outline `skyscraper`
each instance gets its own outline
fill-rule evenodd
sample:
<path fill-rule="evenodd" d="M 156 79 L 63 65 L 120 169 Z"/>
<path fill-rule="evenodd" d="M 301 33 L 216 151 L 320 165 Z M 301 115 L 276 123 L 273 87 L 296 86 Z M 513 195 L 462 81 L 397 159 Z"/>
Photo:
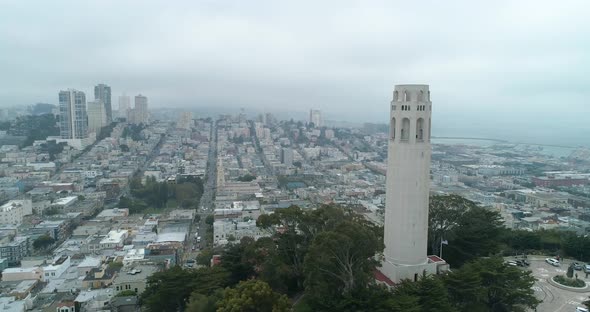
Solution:
<path fill-rule="evenodd" d="M 177 128 L 190 130 L 194 123 L 193 120 L 192 112 L 182 112 L 180 115 L 179 120 L 177 124 Z"/>
<path fill-rule="evenodd" d="M 126 95 L 120 95 L 118 101 L 118 105 L 119 105 L 118 109 L 119 117 L 122 118 L 128 119 L 129 118 L 128 113 L 129 115 L 130 105 L 130 97 Z"/>
<path fill-rule="evenodd" d="M 317 128 L 321 127 L 321 111 L 316 109 L 311 109 L 310 111 L 309 122 L 315 124 L 313 125 Z"/>
<path fill-rule="evenodd" d="M 59 94 L 60 118 L 60 136 L 64 139 L 83 139 L 88 137 L 88 119 L 86 109 L 86 100 L 85 95 L 83 92 L 73 89 L 69 89 L 66 91 L 60 91 Z"/>
<path fill-rule="evenodd" d="M 385 248 L 382 272 L 390 279 L 396 283 L 403 279 L 417 280 L 424 272 L 431 274 L 437 273 L 438 268 L 444 261 L 437 257 L 427 255 L 428 210 L 429 206 L 430 176 L 431 146 L 430 142 L 431 108 L 429 85 L 396 85 L 390 107 L 390 128 L 386 184 L 386 199 L 384 237 Z"/>
<path fill-rule="evenodd" d="M 110 86 L 103 84 L 98 84 L 94 89 L 94 94 L 95 100 L 100 100 L 103 104 L 105 108 L 106 118 L 107 124 L 109 124 L 113 121 L 112 117 L 111 94 L 111 90 Z"/>
<path fill-rule="evenodd" d="M 137 123 L 135 124 L 144 123 L 144 124 L 148 123 L 148 98 L 140 94 L 136 96 L 135 97 L 135 101 L 134 108 L 132 112 L 132 123 Z"/>
<path fill-rule="evenodd" d="M 291 148 L 286 147 L 281 149 L 281 163 L 284 164 L 289 167 L 292 166 L 294 156 L 293 149 Z"/>
<path fill-rule="evenodd" d="M 88 131 L 93 133 L 99 134 L 101 128 L 105 126 L 107 123 L 106 113 L 104 104 L 99 100 L 92 102 L 88 102 L 87 106 L 88 124 Z"/>

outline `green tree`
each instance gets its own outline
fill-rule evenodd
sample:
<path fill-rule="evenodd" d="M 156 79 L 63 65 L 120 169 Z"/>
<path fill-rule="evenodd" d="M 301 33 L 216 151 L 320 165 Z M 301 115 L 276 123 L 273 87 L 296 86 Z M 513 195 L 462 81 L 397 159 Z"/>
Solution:
<path fill-rule="evenodd" d="M 205 223 L 208 225 L 212 226 L 214 222 L 214 216 L 212 215 L 207 215 L 205 219 Z"/>
<path fill-rule="evenodd" d="M 468 200 L 458 195 L 435 195 L 430 197 L 429 210 L 429 232 L 428 230 L 431 253 L 438 255 L 440 251 L 441 240 L 448 240 L 452 238 L 452 229 L 457 226 L 460 218 L 465 212 L 477 206 L 474 202 Z"/>
<path fill-rule="evenodd" d="M 380 237 L 373 228 L 365 226 L 361 223 L 344 221 L 333 230 L 320 233 L 314 239 L 305 258 L 304 268 L 305 278 L 305 293 L 315 305 L 323 306 L 366 287 L 371 280 L 377 263 L 373 258 L 375 254 L 383 249 L 383 244 Z"/>
<path fill-rule="evenodd" d="M 406 280 L 396 287 L 394 293 L 399 296 L 405 296 L 410 298 L 415 297 L 420 308 L 420 311 L 429 312 L 439 311 L 442 312 L 449 312 L 456 311 L 450 302 L 446 287 L 438 276 L 424 275 L 416 282 Z"/>
<path fill-rule="evenodd" d="M 459 309 L 465 311 L 527 311 L 527 309 L 534 309 L 540 302 L 535 296 L 532 287 L 536 281 L 530 271 L 521 270 L 515 267 L 506 265 L 501 257 L 494 258 L 481 258 L 466 264 L 461 268 L 450 273 L 444 280 L 449 290 L 450 297 Z"/>
<path fill-rule="evenodd" d="M 207 248 L 208 249 L 204 249 L 197 255 L 196 260 L 197 264 L 205 266 L 210 266 L 211 260 L 213 255 L 213 251 L 211 249 Z"/>
<path fill-rule="evenodd" d="M 325 307 L 319 307 L 315 305 L 311 308 L 307 302 L 305 302 L 310 311 L 331 311 L 350 312 L 365 311 L 388 312 L 422 312 L 421 307 L 419 302 L 420 298 L 413 294 L 395 293 L 384 287 L 370 284 L 365 289 L 361 289 L 353 295 L 348 295 L 343 297 L 339 300 L 334 302 L 330 305 Z"/>
<path fill-rule="evenodd" d="M 256 177 L 255 175 L 247 174 L 246 175 L 238 177 L 237 180 L 237 181 L 244 182 L 250 182 L 256 179 Z"/>
<path fill-rule="evenodd" d="M 193 292 L 190 297 L 190 301 L 187 305 L 186 310 L 188 312 L 217 312 L 217 304 L 223 297 L 224 290 L 219 289 L 215 291 L 212 295 L 208 296 L 202 294 L 197 292 Z"/>
<path fill-rule="evenodd" d="M 443 256 L 452 266 L 460 266 L 464 263 L 477 258 L 493 255 L 499 252 L 501 236 L 503 229 L 503 222 L 501 217 L 498 212 L 480 207 L 473 207 L 462 214 L 453 230 L 453 238 L 449 239 L 449 243 L 444 250 Z"/>
<path fill-rule="evenodd" d="M 157 312 L 173 312 L 184 309 L 189 298 L 194 292 L 207 296 L 212 295 L 215 291 L 228 286 L 229 275 L 224 269 L 220 267 L 194 269 L 186 269 L 176 266 L 166 271 L 158 272 L 148 277 L 146 289 L 142 294 L 141 299 L 143 305 L 148 311 Z"/>
<path fill-rule="evenodd" d="M 235 284 L 239 282 L 255 276 L 255 269 L 253 263 L 246 260 L 246 252 L 254 242 L 253 238 L 246 237 L 241 240 L 240 244 L 233 244 L 226 248 L 222 254 L 221 259 L 221 266 L 227 270 L 230 274 L 229 284 Z"/>
<path fill-rule="evenodd" d="M 122 150 L 121 151 L 125 153 L 130 151 L 129 146 L 125 144 L 122 144 L 118 147 Z"/>
<path fill-rule="evenodd" d="M 118 271 L 123 267 L 123 263 L 122 262 L 118 262 L 114 261 L 108 264 L 108 268 L 112 270 Z"/>
<path fill-rule="evenodd" d="M 218 304 L 217 312 L 285 312 L 290 311 L 291 305 L 287 297 L 272 291 L 269 285 L 263 281 L 255 280 L 241 281 L 235 288 L 226 290 L 223 298 Z"/>
<path fill-rule="evenodd" d="M 33 247 L 38 250 L 41 249 L 45 249 L 55 243 L 55 239 L 50 236 L 45 234 L 45 235 L 40 236 L 36 239 L 33 242 Z"/>

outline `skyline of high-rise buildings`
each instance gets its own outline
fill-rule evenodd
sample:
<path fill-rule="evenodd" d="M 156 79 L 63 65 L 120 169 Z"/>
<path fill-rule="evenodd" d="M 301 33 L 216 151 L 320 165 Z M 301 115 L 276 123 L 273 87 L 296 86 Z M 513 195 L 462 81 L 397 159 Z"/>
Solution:
<path fill-rule="evenodd" d="M 86 108 L 86 97 L 84 92 L 73 89 L 69 89 L 67 90 L 63 90 L 59 92 L 60 124 L 60 135 L 62 139 L 84 139 L 88 137 L 88 120 Z"/>
<path fill-rule="evenodd" d="M 58 113 L 60 117 L 59 125 L 61 138 L 71 140 L 88 138 L 90 133 L 99 134 L 102 127 L 106 126 L 112 122 L 113 113 L 111 105 L 111 87 L 105 84 L 99 84 L 94 87 L 95 100 L 86 102 L 86 96 L 84 92 L 72 88 L 59 91 L 59 98 Z M 147 123 L 149 120 L 148 103 L 147 97 L 140 94 L 135 97 L 135 108 L 130 108 L 130 97 L 124 94 L 119 97 L 119 117 L 126 118 L 129 122 L 136 123 Z"/>

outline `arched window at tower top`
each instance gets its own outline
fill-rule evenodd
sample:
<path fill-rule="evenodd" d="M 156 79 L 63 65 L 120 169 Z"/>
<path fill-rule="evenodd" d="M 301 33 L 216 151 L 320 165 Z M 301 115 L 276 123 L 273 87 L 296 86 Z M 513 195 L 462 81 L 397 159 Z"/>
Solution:
<path fill-rule="evenodd" d="M 407 118 L 403 118 L 402 122 L 401 133 L 401 140 L 403 141 L 407 141 L 409 140 L 410 130 L 410 120 Z"/>
<path fill-rule="evenodd" d="M 393 97 L 393 101 L 398 101 L 398 91 L 394 91 Z"/>
<path fill-rule="evenodd" d="M 420 90 L 419 94 L 418 92 L 418 96 L 417 100 L 420 102 L 422 102 L 424 98 L 424 91 L 422 90 Z"/>
<path fill-rule="evenodd" d="M 409 102 L 407 101 L 411 101 L 411 96 L 409 92 L 408 91 L 404 91 L 404 101 Z"/>
<path fill-rule="evenodd" d="M 424 122 L 423 118 L 419 118 L 416 123 L 416 140 L 419 141 L 423 141 L 424 139 Z"/>

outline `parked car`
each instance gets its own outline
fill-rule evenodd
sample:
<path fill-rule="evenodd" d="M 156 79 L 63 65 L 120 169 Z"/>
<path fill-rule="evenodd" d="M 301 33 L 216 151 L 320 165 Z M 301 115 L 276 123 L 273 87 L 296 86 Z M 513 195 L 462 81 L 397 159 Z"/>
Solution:
<path fill-rule="evenodd" d="M 517 261 L 513 260 L 509 260 L 504 263 L 510 266 L 518 266 L 518 265 Z"/>
<path fill-rule="evenodd" d="M 517 265 L 523 267 L 529 266 L 530 264 L 529 262 L 523 259 L 519 260 L 516 260 Z"/>
<path fill-rule="evenodd" d="M 554 258 L 546 258 L 545 261 L 549 264 L 556 267 L 560 266 L 560 264 L 559 260 L 558 260 Z"/>
<path fill-rule="evenodd" d="M 573 262 L 572 265 L 574 269 L 574 270 L 578 270 L 578 271 L 583 269 L 583 268 L 582 264 L 575 262 Z"/>
<path fill-rule="evenodd" d="M 584 267 L 584 271 L 587 273 L 590 273 L 590 264 L 586 264 Z"/>
<path fill-rule="evenodd" d="M 577 307 L 576 310 L 576 312 L 588 312 L 590 311 L 586 308 L 582 307 Z"/>

